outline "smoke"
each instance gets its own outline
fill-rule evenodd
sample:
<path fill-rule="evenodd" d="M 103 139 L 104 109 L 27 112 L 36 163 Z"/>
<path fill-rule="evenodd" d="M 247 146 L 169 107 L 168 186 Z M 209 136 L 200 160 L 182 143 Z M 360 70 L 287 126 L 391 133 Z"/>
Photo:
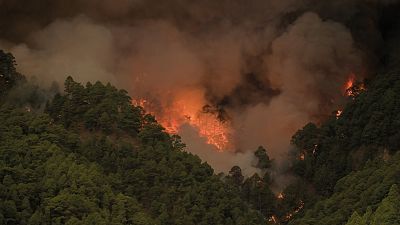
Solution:
<path fill-rule="evenodd" d="M 190 41 L 187 36 L 171 24 L 161 21 L 147 21 L 135 27 L 131 28 L 116 28 L 118 48 L 123 52 L 128 50 L 127 55 L 120 56 L 117 74 L 123 74 L 126 80 L 130 80 L 129 84 L 134 85 L 135 93 L 140 93 L 145 95 L 149 92 L 158 96 L 167 94 L 172 91 L 179 91 L 178 89 L 187 87 L 197 85 L 203 74 L 205 73 L 203 64 L 195 52 L 189 48 Z"/>
<path fill-rule="evenodd" d="M 378 69 L 385 44 L 385 27 L 381 23 L 381 18 L 387 9 L 398 5 L 398 1 L 360 0 L 345 1 L 289 0 L 280 1 L 266 0 L 252 0 L 244 2 L 239 0 L 203 1 L 170 0 L 166 1 L 146 0 L 74 0 L 0 1 L 0 47 L 10 51 L 16 56 L 20 72 L 27 75 L 35 75 L 44 84 L 48 85 L 55 81 L 62 83 L 69 74 L 81 82 L 101 80 L 128 90 L 133 97 L 150 99 L 159 107 L 158 112 L 162 113 L 176 106 L 177 101 L 194 111 L 201 110 L 204 105 L 209 105 L 219 113 L 219 118 L 229 120 L 232 149 L 222 153 L 218 152 L 196 133 L 196 129 L 183 123 L 179 133 L 188 145 L 188 149 L 210 163 L 218 171 L 227 171 L 234 165 L 240 165 L 244 171 L 254 172 L 252 152 L 260 145 L 265 146 L 273 159 L 284 160 L 289 147 L 291 135 L 309 121 L 318 121 L 331 113 L 340 103 L 343 84 L 352 72 L 360 79 Z M 386 17 L 386 21 L 395 20 Z"/>
<path fill-rule="evenodd" d="M 305 13 L 289 27 L 288 31 L 273 41 L 272 46 L 272 54 L 268 55 L 266 60 L 270 73 L 269 78 L 273 87 L 277 87 L 282 91 L 282 95 L 289 99 L 293 100 L 297 107 L 309 115 L 329 112 L 332 101 L 337 100 L 342 93 L 339 91 L 350 73 L 354 73 L 359 74 L 362 68 L 361 53 L 355 46 L 350 31 L 342 25 L 338 23 L 330 21 L 323 21 L 316 13 Z M 299 101 L 299 99 L 307 99 L 307 102 Z"/>
<path fill-rule="evenodd" d="M 24 43 L 15 46 L 10 49 L 18 60 L 20 73 L 37 76 L 41 80 L 47 84 L 56 81 L 62 83 L 67 76 L 71 75 L 81 82 L 99 80 L 116 82 L 115 76 L 111 70 L 114 61 L 113 42 L 113 38 L 111 32 L 104 27 L 94 24 L 87 17 L 80 16 L 69 20 L 58 20 L 43 29 L 31 34 L 31 40 L 28 45 Z"/>
<path fill-rule="evenodd" d="M 232 165 L 236 165 L 241 167 L 243 175 L 248 176 L 252 176 L 255 172 L 261 174 L 263 171 L 255 167 L 257 162 L 254 156 L 254 153 L 249 151 L 241 153 L 242 152 L 222 151 L 224 152 L 216 151 L 214 146 L 207 144 L 205 138 L 198 137 L 198 131 L 194 128 L 187 125 L 183 125 L 180 132 L 184 135 L 187 145 L 187 149 L 192 153 L 197 155 L 204 161 L 211 165 L 216 172 L 228 172 L 232 167 Z"/>

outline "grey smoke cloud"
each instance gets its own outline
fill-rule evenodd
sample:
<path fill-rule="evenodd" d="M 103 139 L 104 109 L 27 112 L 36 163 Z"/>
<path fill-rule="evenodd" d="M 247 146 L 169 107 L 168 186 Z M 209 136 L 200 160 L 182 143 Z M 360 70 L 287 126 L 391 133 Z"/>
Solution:
<path fill-rule="evenodd" d="M 240 130 L 239 145 L 243 149 L 247 149 L 249 145 L 254 150 L 259 143 L 272 149 L 272 157 L 282 159 L 286 150 L 290 148 L 288 138 L 300 127 L 309 121 L 316 121 L 319 116 L 326 114 L 338 107 L 333 101 L 338 99 L 342 96 L 341 88 L 351 72 L 356 73 L 361 66 L 360 53 L 355 47 L 349 30 L 341 24 L 330 21 L 323 21 L 316 13 L 305 13 L 289 27 L 287 31 L 277 38 L 271 44 L 271 53 L 266 56 L 264 61 L 267 68 L 266 79 L 271 80 L 271 86 L 281 91 L 279 95 L 273 98 L 268 106 L 261 103 L 253 107 L 249 107 L 245 112 L 233 117 L 236 125 L 236 130 Z"/>
<path fill-rule="evenodd" d="M 339 98 L 343 94 L 339 91 L 348 78 L 350 73 L 359 74 L 362 68 L 361 53 L 356 47 L 350 32 L 347 28 L 337 22 L 329 21 L 323 21 L 316 13 L 305 13 L 287 29 L 289 30 L 273 41 L 272 46 L 272 54 L 268 55 L 265 61 L 270 72 L 268 77 L 271 81 L 271 85 L 282 90 L 282 94 L 294 100 L 293 104 L 295 104 L 309 115 L 320 112 L 325 108 L 325 103 Z M 298 99 L 307 99 L 309 102 L 298 101 Z"/>
<path fill-rule="evenodd" d="M 112 65 L 114 62 L 113 41 L 114 42 L 111 32 L 106 28 L 100 25 L 95 24 L 89 19 L 83 16 L 79 16 L 69 20 L 58 20 L 43 29 L 32 34 L 29 44 L 22 43 L 14 46 L 10 49 L 18 60 L 19 68 L 22 74 L 33 75 L 37 77 L 46 84 L 56 81 L 62 84 L 66 77 L 70 75 L 74 76 L 79 81 L 83 82 L 99 80 L 104 81 L 109 81 L 116 83 L 115 75 L 112 71 Z"/>
<path fill-rule="evenodd" d="M 171 107 L 174 101 L 188 94 L 187 89 L 195 92 L 196 106 L 210 104 L 225 112 L 230 118 L 234 148 L 225 153 L 217 153 L 200 137 L 193 135 L 193 129 L 183 128 L 180 133 L 189 146 L 188 150 L 199 155 L 219 171 L 226 171 L 235 164 L 241 165 L 244 170 L 254 171 L 252 151 L 263 144 L 274 158 L 283 159 L 288 150 L 291 135 L 308 121 L 316 121 L 336 108 L 342 92 L 341 87 L 351 72 L 361 74 L 373 59 L 372 54 L 382 45 L 379 24 L 379 10 L 387 4 L 394 4 L 398 1 L 359 0 L 347 1 L 286 0 L 282 1 L 264 0 L 251 0 L 244 2 L 239 0 L 203 1 L 170 0 L 166 1 L 146 0 L 74 0 L 0 1 L 0 31 L 0 47 L 14 52 L 19 64 L 19 70 L 24 74 L 37 76 L 43 83 L 49 84 L 54 80 L 61 82 L 70 74 L 82 82 L 99 80 L 112 83 L 129 91 L 132 95 L 156 100 L 162 108 Z"/>

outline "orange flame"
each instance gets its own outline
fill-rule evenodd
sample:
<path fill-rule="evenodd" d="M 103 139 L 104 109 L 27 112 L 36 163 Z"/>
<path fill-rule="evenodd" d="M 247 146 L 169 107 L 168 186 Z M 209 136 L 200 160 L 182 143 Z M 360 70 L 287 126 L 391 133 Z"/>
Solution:
<path fill-rule="evenodd" d="M 355 75 L 353 74 L 351 74 L 349 78 L 345 84 L 345 90 L 346 90 L 352 87 L 354 83 L 355 79 Z"/>
<path fill-rule="evenodd" d="M 278 194 L 277 198 L 280 199 L 284 199 L 284 194 L 282 192 Z"/>
<path fill-rule="evenodd" d="M 303 161 L 305 160 L 305 154 L 303 151 L 300 155 L 300 160 Z"/>
<path fill-rule="evenodd" d="M 132 103 L 134 106 L 139 106 L 143 108 L 144 108 L 147 102 L 145 99 L 134 99 L 133 98 Z"/>
<path fill-rule="evenodd" d="M 353 73 L 351 73 L 348 78 L 345 84 L 344 85 L 344 91 L 345 95 L 350 96 L 354 93 L 351 92 L 353 91 L 349 89 L 352 88 L 354 84 L 356 79 L 356 75 Z"/>
<path fill-rule="evenodd" d="M 304 202 L 302 201 L 300 201 L 300 203 L 298 207 L 291 213 L 286 214 L 285 218 L 287 222 L 288 221 L 291 220 L 295 214 L 299 213 L 304 207 Z"/>
<path fill-rule="evenodd" d="M 342 115 L 343 111 L 341 110 L 337 110 L 336 114 L 336 118 L 338 118 Z"/>
<path fill-rule="evenodd" d="M 133 105 L 141 106 L 149 113 L 155 116 L 157 120 L 165 129 L 169 134 L 178 134 L 181 129 L 182 125 L 187 124 L 195 128 L 198 132 L 199 136 L 205 138 L 208 145 L 209 144 L 215 146 L 218 151 L 226 150 L 229 146 L 230 141 L 229 140 L 230 126 L 229 122 L 222 122 L 215 113 L 207 113 L 202 110 L 203 106 L 199 93 L 195 91 L 188 91 L 190 92 L 182 93 L 175 97 L 173 102 L 167 106 L 163 107 L 161 110 L 157 110 L 152 106 L 150 102 L 144 99 L 132 100 Z"/>
<path fill-rule="evenodd" d="M 277 224 L 278 220 L 277 222 L 277 217 L 274 215 L 270 217 L 268 221 L 273 223 L 276 224 Z"/>

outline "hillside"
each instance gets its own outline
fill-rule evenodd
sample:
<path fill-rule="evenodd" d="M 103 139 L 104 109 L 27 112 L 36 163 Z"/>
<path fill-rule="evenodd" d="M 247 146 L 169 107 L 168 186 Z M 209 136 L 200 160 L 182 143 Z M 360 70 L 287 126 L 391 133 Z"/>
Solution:
<path fill-rule="evenodd" d="M 125 91 L 98 82 L 84 86 L 75 82 L 69 77 L 66 81 L 64 94 L 58 94 L 46 104 L 45 112 L 32 109 L 28 103 L 23 107 L 14 104 L 3 97 L 0 109 L 0 178 L 0 224 L 111 224 L 115 225 L 126 224 L 146 225 L 155 224 L 165 225 L 212 224 L 264 224 L 264 218 L 236 194 L 235 188 L 215 175 L 212 168 L 195 156 L 183 151 L 184 145 L 177 136 L 169 136 L 152 116 L 148 115 L 139 107 L 132 106 L 130 98 Z M 1 63 L 11 69 L 2 71 L 5 76 L 1 78 L 5 83 L 15 75 L 14 60 L 8 60 Z M 3 89 L 8 90 L 24 85 L 25 81 Z M 2 96 L 8 95 L 4 90 Z"/>
<path fill-rule="evenodd" d="M 349 95 L 341 114 L 334 113 L 320 125 L 310 123 L 293 135 L 292 142 L 295 149 L 291 154 L 291 165 L 287 173 L 296 178 L 279 196 L 271 191 L 271 185 L 275 182 L 271 172 L 273 160 L 269 158 L 267 150 L 260 146 L 253 154 L 258 160 L 257 167 L 265 173 L 244 177 L 240 167 L 235 166 L 226 174 L 216 175 L 211 167 L 198 157 L 187 152 L 186 147 L 179 136 L 168 134 L 152 115 L 146 113 L 142 107 L 132 105 L 132 100 L 126 91 L 100 82 L 81 84 L 69 77 L 65 80 L 63 92 L 55 87 L 44 89 L 17 72 L 13 55 L 0 51 L 0 146 L 0 224 L 104 224 L 123 225 L 127 224 L 144 225 L 221 225 L 283 224 L 298 225 L 357 225 L 400 224 L 399 186 L 400 176 L 400 130 L 400 75 L 394 72 L 382 74 L 364 83 L 357 83 L 348 91 Z"/>
<path fill-rule="evenodd" d="M 293 136 L 292 143 L 296 146 L 296 150 L 293 154 L 293 164 L 292 171 L 299 176 L 301 180 L 313 187 L 313 194 L 306 196 L 301 196 L 307 202 L 305 211 L 297 217 L 301 219 L 294 220 L 289 224 L 345 224 L 353 212 L 363 215 L 369 206 L 375 211 L 380 203 L 387 195 L 391 186 L 400 183 L 400 174 L 399 167 L 400 163 L 398 155 L 400 135 L 398 128 L 400 124 L 400 76 L 393 72 L 379 75 L 365 84 L 358 84 L 353 87 L 347 104 L 340 115 L 333 114 L 331 118 L 319 126 L 310 123 L 300 130 Z M 315 196 L 322 201 L 316 201 Z"/>
<path fill-rule="evenodd" d="M 374 217 L 380 217 L 380 223 L 370 223 L 373 224 L 400 224 L 387 222 L 394 216 L 396 221 L 400 222 L 400 215 L 399 213 L 400 205 L 399 201 L 392 201 L 393 209 L 396 213 L 393 215 L 382 212 L 378 215 L 382 209 L 383 200 L 394 194 L 396 198 L 400 198 L 396 184 L 400 181 L 400 153 L 398 153 L 386 162 L 382 159 L 377 159 L 373 161 L 369 161 L 363 169 L 353 172 L 341 179 L 337 182 L 332 195 L 328 198 L 315 204 L 312 209 L 306 210 L 303 218 L 292 221 L 290 224 L 306 225 L 319 224 L 333 225 L 346 224 L 353 212 L 357 215 L 362 215 L 369 211 L 378 211 Z M 388 194 L 392 186 L 392 194 Z M 368 219 L 369 222 L 374 219 Z"/>
<path fill-rule="evenodd" d="M 328 195 L 332 192 L 337 180 L 353 170 L 362 168 L 365 162 L 379 156 L 386 154 L 392 154 L 399 149 L 399 141 L 400 133 L 398 129 L 400 122 L 400 76 L 395 73 L 391 74 L 379 75 L 367 84 L 367 90 L 354 90 L 349 98 L 349 101 L 340 116 L 336 116 L 336 112 L 325 122 L 319 126 L 311 123 L 306 125 L 303 129 L 298 131 L 293 137 L 292 142 L 296 147 L 293 171 L 300 176 L 309 181 L 315 184 L 317 192 L 322 195 Z M 304 155 L 304 160 L 300 160 L 299 155 Z"/>

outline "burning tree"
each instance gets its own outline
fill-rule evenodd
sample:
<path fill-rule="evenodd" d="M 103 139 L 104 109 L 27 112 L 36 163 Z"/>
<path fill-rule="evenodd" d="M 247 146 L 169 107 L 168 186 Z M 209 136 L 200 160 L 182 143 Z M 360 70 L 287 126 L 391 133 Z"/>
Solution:
<path fill-rule="evenodd" d="M 229 121 L 222 120 L 219 116 L 219 114 L 209 106 L 200 104 L 203 101 L 195 97 L 193 98 L 188 98 L 184 95 L 179 95 L 173 99 L 172 103 L 160 108 L 159 106 L 154 105 L 152 101 L 144 99 L 134 99 L 131 104 L 138 106 L 143 107 L 146 111 L 155 116 L 157 120 L 165 129 L 169 134 L 174 135 L 179 134 L 182 125 L 187 124 L 196 129 L 200 137 L 205 138 L 207 143 L 215 147 L 219 151 L 223 151 L 230 147 L 230 126 Z"/>

